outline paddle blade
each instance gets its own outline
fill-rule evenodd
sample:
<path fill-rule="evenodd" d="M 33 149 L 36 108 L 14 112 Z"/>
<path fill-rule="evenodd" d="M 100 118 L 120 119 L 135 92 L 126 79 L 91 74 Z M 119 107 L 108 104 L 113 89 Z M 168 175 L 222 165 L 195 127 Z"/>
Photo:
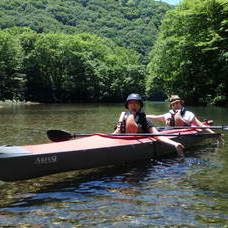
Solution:
<path fill-rule="evenodd" d="M 60 130 L 48 130 L 47 133 L 48 138 L 52 141 L 54 142 L 58 142 L 65 141 L 72 139 L 74 136 L 67 132 Z"/>

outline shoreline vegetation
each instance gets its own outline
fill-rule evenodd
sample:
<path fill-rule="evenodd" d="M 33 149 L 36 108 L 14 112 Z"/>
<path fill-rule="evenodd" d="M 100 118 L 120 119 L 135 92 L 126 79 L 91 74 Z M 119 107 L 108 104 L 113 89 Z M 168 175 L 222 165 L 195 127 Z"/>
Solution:
<path fill-rule="evenodd" d="M 24 1 L 20 0 L 11 1 L 7 0 L 0 3 L 1 10 L 0 29 L 0 100 L 17 100 L 47 103 L 75 103 L 79 101 L 90 102 L 122 102 L 130 93 L 135 92 L 140 94 L 149 100 L 164 100 L 172 94 L 177 94 L 183 98 L 187 105 L 203 105 L 212 104 L 222 106 L 228 106 L 228 19 L 228 5 L 226 0 L 184 0 L 174 8 L 167 4 L 150 0 L 112 1 L 108 3 L 104 0 L 84 1 L 75 1 L 67 0 L 63 2 L 58 0 L 51 5 L 49 1 L 35 0 Z M 18 20 L 18 12 L 20 13 L 20 20 Z"/>

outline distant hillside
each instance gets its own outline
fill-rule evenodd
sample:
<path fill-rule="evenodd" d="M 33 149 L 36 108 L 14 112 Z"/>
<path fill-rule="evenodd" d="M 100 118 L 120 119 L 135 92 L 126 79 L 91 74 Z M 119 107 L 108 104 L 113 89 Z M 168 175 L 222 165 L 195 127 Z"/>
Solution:
<path fill-rule="evenodd" d="M 9 0 L 0 1 L 0 28 L 2 29 L 17 26 L 25 26 L 29 27 L 37 32 L 42 33 L 52 32 L 73 34 L 75 33 L 88 32 L 110 38 L 119 45 L 136 50 L 143 55 L 147 55 L 154 43 L 162 17 L 172 6 L 165 3 L 151 0 L 77 0 Z"/>

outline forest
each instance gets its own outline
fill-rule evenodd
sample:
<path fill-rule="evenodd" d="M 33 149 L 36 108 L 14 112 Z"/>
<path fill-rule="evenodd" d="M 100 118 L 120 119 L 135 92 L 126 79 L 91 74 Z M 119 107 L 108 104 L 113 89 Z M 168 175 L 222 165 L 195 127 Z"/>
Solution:
<path fill-rule="evenodd" d="M 227 0 L 185 0 L 174 9 L 168 11 L 164 18 L 155 44 L 150 54 L 149 63 L 147 67 L 148 73 L 146 77 L 146 92 L 148 96 L 154 91 L 162 89 L 166 94 L 178 94 L 184 98 L 187 103 L 195 105 L 204 105 L 208 104 L 223 105 L 228 105 L 228 13 L 228 4 Z"/>
<path fill-rule="evenodd" d="M 133 49 L 145 56 L 151 49 L 155 41 L 156 37 L 162 18 L 167 11 L 174 7 L 164 3 L 151 0 L 66 0 L 2 0 L 0 3 L 0 28 L 3 29 L 17 26 L 22 27 L 28 27 L 38 33 L 62 33 L 67 34 L 92 33 L 101 37 L 110 38 L 119 46 L 123 46 L 127 48 Z"/>
<path fill-rule="evenodd" d="M 228 84 L 227 80 L 228 66 L 228 5 L 226 0 L 184 0 L 174 8 L 166 3 L 149 0 L 112 0 L 108 1 L 100 0 L 23 0 L 5 0 L 0 2 L 0 100 L 15 100 L 45 102 L 75 102 L 86 101 L 91 102 L 122 101 L 130 92 L 138 92 L 148 99 L 164 98 L 172 94 L 178 94 L 190 104 L 207 104 L 226 105 L 228 101 Z"/>

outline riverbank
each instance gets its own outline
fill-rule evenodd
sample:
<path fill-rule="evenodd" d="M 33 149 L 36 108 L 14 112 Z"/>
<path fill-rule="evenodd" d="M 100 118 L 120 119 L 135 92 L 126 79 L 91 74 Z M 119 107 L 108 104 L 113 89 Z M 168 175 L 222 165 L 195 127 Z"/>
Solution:
<path fill-rule="evenodd" d="M 0 101 L 0 106 L 9 105 L 15 104 L 16 105 L 28 105 L 41 104 L 38 102 L 25 101 L 11 100 L 6 100 L 4 101 Z"/>

